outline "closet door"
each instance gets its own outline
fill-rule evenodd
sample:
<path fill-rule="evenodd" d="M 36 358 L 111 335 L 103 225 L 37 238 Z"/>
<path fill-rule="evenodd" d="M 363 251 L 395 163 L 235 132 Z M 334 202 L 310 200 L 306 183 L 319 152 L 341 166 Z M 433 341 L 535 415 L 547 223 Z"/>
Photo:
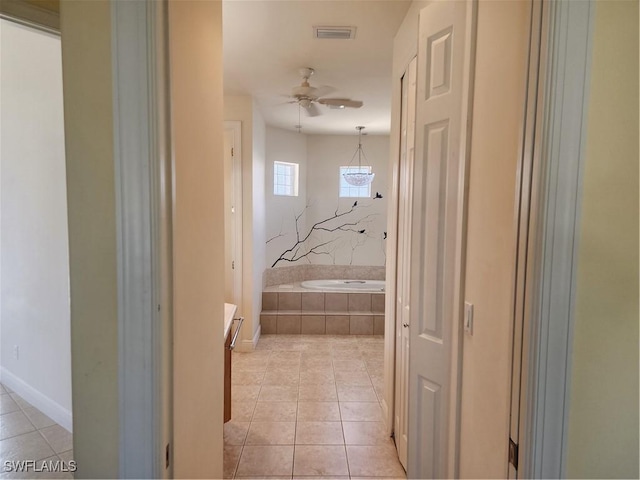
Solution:
<path fill-rule="evenodd" d="M 412 233 L 411 310 L 409 370 L 409 405 L 408 478 L 455 478 L 456 431 L 458 395 L 458 372 L 460 345 L 461 283 L 464 237 L 464 205 L 469 116 L 470 72 L 472 64 L 475 2 L 470 1 L 432 2 L 421 10 L 419 28 L 416 111 L 416 147 L 413 189 Z"/>
<path fill-rule="evenodd" d="M 411 215 L 415 128 L 416 68 L 417 61 L 415 57 L 406 69 L 402 82 L 401 142 L 400 144 L 398 217 L 397 262 L 395 317 L 396 321 L 396 370 L 394 427 L 396 446 L 401 463 L 406 469 L 407 463 L 408 428 L 408 397 L 409 323 L 410 307 L 409 303 L 411 235 Z"/>

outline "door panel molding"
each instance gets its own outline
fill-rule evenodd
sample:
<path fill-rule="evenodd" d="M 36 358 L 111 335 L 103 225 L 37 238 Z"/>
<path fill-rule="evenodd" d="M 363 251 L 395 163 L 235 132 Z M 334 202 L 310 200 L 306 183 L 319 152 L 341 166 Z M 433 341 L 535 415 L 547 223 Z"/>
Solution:
<path fill-rule="evenodd" d="M 459 414 L 459 399 L 461 375 L 461 320 L 464 278 L 464 260 L 466 228 L 466 201 L 470 144 L 477 1 L 468 0 L 464 2 L 433 2 L 421 10 L 418 51 L 418 80 L 412 247 L 412 264 L 421 266 L 411 271 L 411 300 L 409 396 L 409 433 L 408 478 L 452 478 L 458 476 Z"/>

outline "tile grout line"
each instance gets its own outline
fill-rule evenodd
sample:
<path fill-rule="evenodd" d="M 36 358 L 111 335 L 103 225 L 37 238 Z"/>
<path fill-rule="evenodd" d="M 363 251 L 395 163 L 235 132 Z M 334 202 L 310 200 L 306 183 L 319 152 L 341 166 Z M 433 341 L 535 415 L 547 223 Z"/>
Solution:
<path fill-rule="evenodd" d="M 269 351 L 268 359 L 266 365 L 265 369 L 262 375 L 259 386 L 258 394 L 249 420 L 249 424 L 246 435 L 241 446 L 240 454 L 237 461 L 231 478 L 234 479 L 236 478 L 240 463 L 248 437 L 251 427 L 253 423 L 253 419 L 262 388 L 267 369 L 271 360 L 272 351 Z M 232 412 L 232 420 L 233 418 L 233 410 Z"/>
<path fill-rule="evenodd" d="M 343 446 L 347 468 L 347 474 L 350 480 L 351 478 L 351 474 L 348 455 L 346 445 L 346 437 L 344 431 L 344 422 L 342 416 L 341 406 L 341 402 L 338 390 L 337 380 L 335 375 L 336 371 L 333 355 L 332 356 L 332 366 L 334 374 L 334 379 L 336 392 L 336 396 L 338 401 L 338 407 L 340 419 L 341 428 L 343 440 Z"/>
<path fill-rule="evenodd" d="M 300 399 L 299 398 L 300 394 L 300 390 L 302 367 L 302 351 L 300 354 L 300 363 L 298 371 L 298 382 L 296 404 L 296 414 L 294 426 L 293 452 L 291 475 L 292 480 L 293 479 L 295 470 L 295 462 L 297 433 L 297 429 Z"/>
<path fill-rule="evenodd" d="M 9 413 L 21 412 L 30 424 L 34 427 L 35 431 L 26 432 L 3 439 L 3 440 L 7 440 L 11 438 L 15 438 L 24 435 L 35 432 L 37 432 L 40 436 L 50 448 L 54 455 L 58 460 L 62 461 L 57 452 L 38 427 L 34 424 L 26 413 L 24 409 L 21 404 L 14 399 L 11 394 L 15 395 L 30 406 L 30 407 L 35 408 L 41 413 L 39 409 L 30 404 L 16 393 L 13 390 L 10 394 L 9 392 L 6 393 L 17 406 L 20 409 L 13 412 L 6 412 Z M 35 461 L 43 460 L 49 457 L 44 457 L 39 459 L 35 459 Z M 48 427 L 42 427 L 47 428 L 53 425 L 49 425 Z M 55 425 L 59 425 L 56 423 L 53 424 Z"/>
<path fill-rule="evenodd" d="M 368 354 L 367 358 L 371 358 L 373 354 L 377 353 L 378 348 L 372 343 L 368 341 L 370 336 L 362 336 L 362 337 L 353 338 L 354 342 L 339 342 L 340 347 L 337 352 L 340 358 L 340 350 L 344 350 L 346 345 L 350 345 L 351 348 L 347 347 L 346 350 L 355 353 L 345 360 L 358 360 L 364 363 L 364 369 L 368 380 L 376 395 L 378 401 L 374 403 L 380 405 L 380 400 L 373 385 L 372 372 L 376 371 L 374 366 L 368 365 L 363 356 L 364 352 Z M 340 410 L 340 398 L 338 394 L 338 385 L 336 381 L 336 377 L 339 366 L 335 366 L 333 355 L 334 351 L 332 347 L 334 346 L 333 342 L 329 342 L 331 355 L 331 368 L 333 384 L 332 385 L 335 393 L 339 411 L 339 419 L 341 426 L 341 432 L 343 439 L 343 446 L 346 458 L 348 471 L 348 478 L 353 478 L 350 469 L 349 457 L 346 451 L 347 447 L 344 426 L 345 421 Z M 296 408 L 296 412 L 294 426 L 294 437 L 293 444 L 295 452 L 297 444 L 296 441 L 297 437 L 299 414 L 300 395 L 302 372 L 303 367 L 301 362 L 304 351 L 300 352 L 297 348 L 284 350 L 280 344 L 281 349 L 275 349 L 279 351 L 297 351 L 299 356 L 300 363 L 297 377 L 298 383 L 297 387 Z M 247 434 L 244 438 L 240 457 L 242 457 L 244 447 L 248 438 L 248 430 Z M 249 424 L 250 428 L 256 418 L 254 417 L 257 406 L 256 405 Z M 260 383 L 259 395 L 260 395 L 264 384 Z M 239 461 L 234 474 L 236 477 L 239 467 Z M 308 347 L 312 347 L 315 342 L 309 342 Z M 262 376 L 264 382 L 267 371 Z M 295 454 L 294 452 L 294 462 L 293 466 L 295 467 Z M 271 358 L 273 351 L 269 355 Z M 292 478 L 295 478 L 292 472 Z"/>

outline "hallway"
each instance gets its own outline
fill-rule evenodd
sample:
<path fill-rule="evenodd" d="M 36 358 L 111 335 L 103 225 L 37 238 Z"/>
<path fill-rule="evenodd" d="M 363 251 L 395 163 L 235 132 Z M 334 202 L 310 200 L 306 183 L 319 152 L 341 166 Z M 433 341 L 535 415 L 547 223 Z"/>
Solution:
<path fill-rule="evenodd" d="M 406 478 L 398 459 L 393 440 L 386 436 L 380 404 L 383 392 L 383 336 L 263 335 L 254 353 L 233 353 L 232 394 L 232 420 L 224 426 L 224 478 L 262 477 L 293 478 L 313 477 L 342 478 Z"/>

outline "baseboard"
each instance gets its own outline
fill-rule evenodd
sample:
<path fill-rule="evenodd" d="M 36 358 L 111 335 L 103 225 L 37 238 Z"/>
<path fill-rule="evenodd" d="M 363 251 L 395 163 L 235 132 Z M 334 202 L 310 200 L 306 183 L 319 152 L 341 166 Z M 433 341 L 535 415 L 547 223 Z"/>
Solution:
<path fill-rule="evenodd" d="M 240 346 L 237 350 L 241 352 L 252 352 L 256 347 L 258 343 L 261 333 L 261 325 L 259 325 L 252 339 L 246 339 L 241 342 Z"/>
<path fill-rule="evenodd" d="M 389 420 L 391 417 L 389 414 L 389 407 L 386 401 L 387 400 L 383 398 L 381 402 L 380 402 L 383 413 L 383 419 L 385 426 L 386 429 L 389 434 L 393 433 L 393 425 L 389 424 Z"/>
<path fill-rule="evenodd" d="M 72 412 L 66 409 L 59 404 L 30 385 L 3 367 L 0 367 L 0 382 L 8 387 L 18 395 L 70 432 L 72 432 L 73 423 L 72 416 Z"/>

